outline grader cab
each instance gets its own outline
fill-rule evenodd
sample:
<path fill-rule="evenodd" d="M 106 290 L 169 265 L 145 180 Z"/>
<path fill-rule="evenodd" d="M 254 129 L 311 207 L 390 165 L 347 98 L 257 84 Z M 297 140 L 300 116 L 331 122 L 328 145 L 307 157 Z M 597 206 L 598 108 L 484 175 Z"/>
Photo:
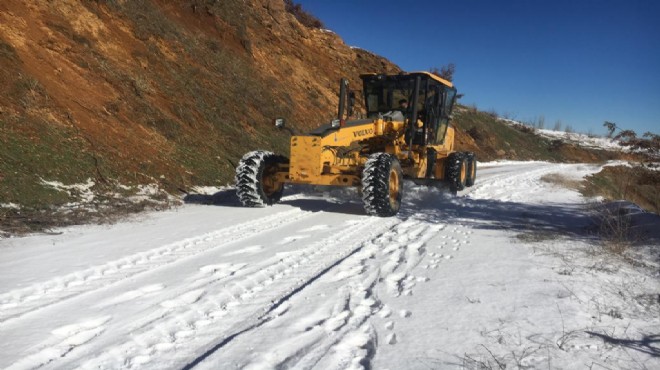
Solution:
<path fill-rule="evenodd" d="M 347 119 L 354 116 L 355 94 L 348 91 L 347 79 L 341 79 L 337 118 L 305 135 L 291 136 L 289 158 L 266 151 L 254 151 L 246 154 L 239 163 L 236 174 L 237 195 L 244 206 L 255 207 L 272 205 L 281 199 L 285 183 L 360 187 L 366 213 L 378 216 L 393 216 L 399 212 L 405 178 L 420 184 L 448 186 L 453 193 L 473 185 L 476 177 L 476 160 L 473 153 L 454 151 L 454 129 L 450 123 L 451 112 L 456 99 L 456 90 L 452 83 L 430 73 L 417 72 L 393 75 L 375 74 L 361 75 L 365 110 L 360 119 Z M 286 127 L 283 119 L 276 119 L 276 127 Z"/>

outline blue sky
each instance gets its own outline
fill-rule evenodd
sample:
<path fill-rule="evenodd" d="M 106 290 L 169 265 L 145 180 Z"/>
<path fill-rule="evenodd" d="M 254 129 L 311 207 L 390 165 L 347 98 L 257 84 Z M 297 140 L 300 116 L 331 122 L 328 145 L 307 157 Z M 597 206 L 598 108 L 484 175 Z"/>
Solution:
<path fill-rule="evenodd" d="M 407 71 L 427 70 L 453 62 L 456 66 L 454 82 L 461 93 L 465 93 L 462 104 L 475 104 L 482 110 L 495 109 L 500 115 L 507 113 L 516 119 L 528 121 L 544 115 L 546 128 L 552 128 L 557 120 L 577 131 L 601 134 L 605 132 L 602 125 L 605 120 L 616 122 L 620 127 L 637 131 L 639 136 L 648 130 L 660 134 L 660 1 L 566 0 L 549 1 L 531 0 L 491 1 L 487 0 L 420 1 L 356 0 L 298 0 L 303 7 L 323 21 L 327 27 L 340 35 L 348 45 L 360 47 L 386 57 Z"/>

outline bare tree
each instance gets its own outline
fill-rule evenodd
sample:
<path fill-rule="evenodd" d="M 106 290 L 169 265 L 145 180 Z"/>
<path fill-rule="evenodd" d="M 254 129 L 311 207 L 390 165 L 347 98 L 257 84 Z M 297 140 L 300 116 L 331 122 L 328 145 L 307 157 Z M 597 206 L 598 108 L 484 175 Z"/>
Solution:
<path fill-rule="evenodd" d="M 638 138 L 633 130 L 623 130 L 613 138 L 620 140 L 620 144 L 629 147 L 634 150 L 643 151 L 655 156 L 657 156 L 660 152 L 660 136 L 651 132 L 647 132 L 642 135 L 642 138 Z"/>
<path fill-rule="evenodd" d="M 554 126 L 553 130 L 556 131 L 560 131 L 562 126 L 562 124 L 561 120 L 557 120 L 554 125 Z"/>
<path fill-rule="evenodd" d="M 618 127 L 617 127 L 616 123 L 608 121 L 605 121 L 603 125 L 607 130 L 608 131 L 607 136 L 609 138 L 611 138 L 614 132 Z"/>
<path fill-rule="evenodd" d="M 449 63 L 449 64 L 441 66 L 439 70 L 437 67 L 434 67 L 430 68 L 430 73 L 434 74 L 448 81 L 453 81 L 453 77 L 455 72 L 455 64 L 453 63 Z"/>
<path fill-rule="evenodd" d="M 653 140 L 660 140 L 660 135 L 655 134 L 649 131 L 648 131 L 643 134 L 644 139 L 645 138 L 647 138 Z"/>
<path fill-rule="evenodd" d="M 537 122 L 538 126 L 538 129 L 544 129 L 545 127 L 545 117 L 546 116 L 542 115 L 538 118 Z"/>

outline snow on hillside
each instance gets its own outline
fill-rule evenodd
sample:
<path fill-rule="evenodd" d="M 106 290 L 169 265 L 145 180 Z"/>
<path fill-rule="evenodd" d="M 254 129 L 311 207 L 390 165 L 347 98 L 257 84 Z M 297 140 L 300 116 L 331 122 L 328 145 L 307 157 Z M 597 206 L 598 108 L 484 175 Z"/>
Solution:
<path fill-rule="evenodd" d="M 561 131 L 556 131 L 544 129 L 537 129 L 536 131 L 538 135 L 551 139 L 561 139 L 578 143 L 582 146 L 601 149 L 618 151 L 630 149 L 620 145 L 619 141 L 604 137 L 592 136 L 580 133 L 569 133 Z"/>
<path fill-rule="evenodd" d="M 552 140 L 560 140 L 572 143 L 583 147 L 616 151 L 628 151 L 631 149 L 621 145 L 619 141 L 609 138 L 590 135 L 580 133 L 533 128 L 536 135 Z M 524 123 L 510 119 L 500 118 L 498 119 L 509 125 L 525 125 Z"/>
<path fill-rule="evenodd" d="M 63 229 L 61 235 L 37 235 L 0 241 L 0 368 L 17 369 L 116 369 L 317 368 L 321 369 L 570 368 L 660 368 L 657 336 L 660 331 L 659 277 L 656 270 L 633 266 L 598 250 L 585 201 L 577 192 L 540 180 L 549 173 L 578 178 L 601 169 L 595 165 L 530 162 L 481 163 L 476 185 L 454 197 L 435 189 L 407 183 L 403 209 L 396 218 L 366 217 L 355 191 L 316 193 L 305 191 L 289 193 L 278 206 L 254 209 L 240 207 L 228 189 L 173 210 L 149 214 L 142 220 L 107 226 L 82 226 Z M 646 242 L 659 245 L 656 235 Z M 655 214 L 650 222 L 660 224 Z"/>

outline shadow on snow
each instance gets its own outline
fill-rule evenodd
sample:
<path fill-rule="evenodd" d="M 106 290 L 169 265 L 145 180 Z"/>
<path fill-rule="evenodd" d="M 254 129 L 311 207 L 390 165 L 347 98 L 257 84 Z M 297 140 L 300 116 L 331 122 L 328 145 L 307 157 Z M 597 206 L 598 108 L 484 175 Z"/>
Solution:
<path fill-rule="evenodd" d="M 657 334 L 653 335 L 647 335 L 638 340 L 625 339 L 615 338 L 604 334 L 587 331 L 586 333 L 593 336 L 598 337 L 606 343 L 621 346 L 645 353 L 655 357 L 660 357 L 660 335 Z"/>
<path fill-rule="evenodd" d="M 398 218 L 405 219 L 411 217 L 433 223 L 459 223 L 479 229 L 494 230 L 507 230 L 521 234 L 539 235 L 546 239 L 565 237 L 575 240 L 592 241 L 598 239 L 596 218 L 590 214 L 584 204 L 560 203 L 535 204 L 485 199 L 474 199 L 463 196 L 456 197 L 434 188 L 419 186 L 406 186 L 406 191 Z M 352 215 L 365 215 L 364 209 L 357 191 L 350 189 L 296 186 L 286 186 L 285 196 L 295 196 L 279 203 L 296 207 L 309 212 L 328 212 Z M 184 203 L 233 207 L 242 207 L 234 189 L 224 189 L 212 195 L 196 194 L 188 194 L 184 199 Z M 650 213 L 644 226 L 649 230 L 660 229 L 660 217 Z M 645 243 L 660 244 L 660 233 L 648 233 L 640 242 Z M 295 197 L 297 194 L 305 197 Z"/>

